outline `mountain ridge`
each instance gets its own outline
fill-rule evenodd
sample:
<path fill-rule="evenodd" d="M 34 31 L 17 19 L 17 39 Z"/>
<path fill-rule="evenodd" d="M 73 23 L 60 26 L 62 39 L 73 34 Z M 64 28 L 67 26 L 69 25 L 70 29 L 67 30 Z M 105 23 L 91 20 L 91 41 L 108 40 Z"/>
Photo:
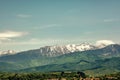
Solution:
<path fill-rule="evenodd" d="M 63 45 L 49 46 L 40 47 L 39 49 L 28 50 L 26 51 L 17 52 L 13 50 L 4 51 L 0 51 L 0 56 L 12 55 L 20 53 L 25 53 L 23 52 L 32 51 L 30 52 L 37 51 L 34 53 L 39 53 L 43 56 L 47 56 L 50 57 L 48 56 L 53 57 L 58 56 L 70 53 L 78 51 L 82 51 L 91 50 L 102 48 L 107 46 L 106 45 L 102 45 L 102 47 L 100 47 L 96 45 L 94 45 L 84 42 L 85 43 L 77 44 L 73 44 Z"/>
<path fill-rule="evenodd" d="M 111 59 L 115 57 L 116 57 L 120 58 L 120 45 L 118 44 L 112 44 L 107 46 L 106 47 L 97 49 L 93 49 L 82 51 L 71 52 L 66 54 L 52 57 L 50 56 L 42 55 L 38 52 L 40 52 L 40 49 L 26 51 L 22 52 L 12 55 L 1 56 L 0 59 L 0 71 L 14 71 L 18 70 L 16 71 L 24 70 L 30 68 L 34 68 L 38 66 L 38 67 L 43 66 L 48 66 L 47 68 L 48 72 L 49 70 L 53 70 L 55 68 L 52 64 L 55 64 L 59 69 L 63 70 L 64 69 L 58 66 L 63 66 L 69 69 L 70 70 L 72 70 L 71 66 L 70 69 L 67 65 L 71 64 L 69 63 L 76 65 L 78 69 L 79 68 L 83 65 L 84 65 L 83 68 L 87 70 L 89 69 L 87 68 L 90 67 L 92 68 L 90 69 L 98 68 L 103 69 L 100 66 L 102 65 L 99 63 L 98 62 L 95 68 L 92 63 L 95 63 L 97 61 L 101 62 L 102 61 L 103 63 L 104 59 Z M 48 67 L 52 65 L 53 67 L 49 68 L 51 67 Z M 45 68 L 42 70 L 45 71 Z M 117 58 L 116 61 L 118 60 Z M 7 65 L 8 67 L 5 66 Z M 10 68 L 9 66 L 10 64 Z M 85 66 L 89 66 L 87 67 Z"/>

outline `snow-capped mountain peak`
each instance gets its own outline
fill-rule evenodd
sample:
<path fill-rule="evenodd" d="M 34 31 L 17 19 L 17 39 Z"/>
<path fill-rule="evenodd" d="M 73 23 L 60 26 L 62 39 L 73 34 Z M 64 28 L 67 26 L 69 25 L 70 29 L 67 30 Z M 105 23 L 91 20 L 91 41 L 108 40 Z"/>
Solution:
<path fill-rule="evenodd" d="M 40 48 L 40 52 L 42 55 L 51 56 L 56 56 L 70 53 L 74 52 L 79 51 L 91 50 L 95 48 L 95 46 L 91 45 L 87 43 L 88 44 L 84 43 L 81 43 L 83 44 L 72 44 L 57 46 L 47 46 Z"/>
<path fill-rule="evenodd" d="M 13 50 L 8 50 L 6 51 L 0 51 L 0 56 L 8 55 L 12 55 L 17 53 Z"/>
<path fill-rule="evenodd" d="M 94 45 L 90 44 L 85 42 L 85 43 L 78 44 L 74 44 L 62 45 L 48 46 L 42 47 L 38 49 L 34 50 L 29 50 L 28 54 L 29 53 L 33 53 L 32 54 L 36 53 L 41 55 L 44 56 L 53 57 L 62 55 L 71 53 L 79 51 L 93 50 L 102 48 L 106 46 L 108 46 L 108 44 L 101 47 L 102 46 Z M 12 50 L 7 50 L 9 51 L 0 51 L 0 56 L 9 55 L 13 55 L 18 53 Z M 27 51 L 22 51 L 25 52 Z M 18 52 L 21 53 L 23 52 Z"/>

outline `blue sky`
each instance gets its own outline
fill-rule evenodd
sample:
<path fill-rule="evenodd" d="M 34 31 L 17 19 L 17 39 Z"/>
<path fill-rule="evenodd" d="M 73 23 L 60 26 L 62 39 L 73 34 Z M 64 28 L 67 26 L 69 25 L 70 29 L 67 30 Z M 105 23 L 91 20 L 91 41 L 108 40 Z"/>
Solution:
<path fill-rule="evenodd" d="M 94 43 L 99 40 L 111 40 L 117 43 L 119 43 L 120 37 L 119 39 L 120 29 L 120 0 L 0 0 L 0 49 L 2 50 L 6 50 L 10 49 L 15 50 L 25 50 L 37 48 L 48 45 L 57 45 L 72 44 L 70 43 L 77 44 L 83 42 L 87 42 Z"/>

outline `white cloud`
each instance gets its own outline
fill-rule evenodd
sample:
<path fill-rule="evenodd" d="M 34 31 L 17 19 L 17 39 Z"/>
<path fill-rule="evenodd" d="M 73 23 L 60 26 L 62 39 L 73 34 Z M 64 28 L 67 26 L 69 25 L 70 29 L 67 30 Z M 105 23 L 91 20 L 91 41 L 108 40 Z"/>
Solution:
<path fill-rule="evenodd" d="M 118 19 L 104 19 L 104 22 L 113 22 L 120 21 Z"/>
<path fill-rule="evenodd" d="M 11 31 L 7 31 L 5 32 L 0 32 L 0 38 L 3 39 L 11 38 L 24 36 L 25 35 L 29 33 L 25 32 L 19 32 Z"/>
<path fill-rule="evenodd" d="M 18 14 L 17 17 L 23 18 L 27 18 L 32 17 L 32 15 L 22 14 Z"/>
<path fill-rule="evenodd" d="M 101 48 L 111 44 L 115 44 L 116 43 L 110 40 L 98 40 L 100 41 L 96 41 L 96 46 L 101 47 Z"/>
<path fill-rule="evenodd" d="M 4 32 L 0 32 L 0 44 L 4 44 L 11 43 L 11 41 L 14 39 L 12 38 L 21 37 L 28 34 L 27 32 L 22 32 L 10 31 L 6 31 Z"/>
<path fill-rule="evenodd" d="M 55 27 L 62 26 L 58 24 L 50 24 L 46 25 L 38 26 L 34 27 L 34 29 L 43 29 Z"/>

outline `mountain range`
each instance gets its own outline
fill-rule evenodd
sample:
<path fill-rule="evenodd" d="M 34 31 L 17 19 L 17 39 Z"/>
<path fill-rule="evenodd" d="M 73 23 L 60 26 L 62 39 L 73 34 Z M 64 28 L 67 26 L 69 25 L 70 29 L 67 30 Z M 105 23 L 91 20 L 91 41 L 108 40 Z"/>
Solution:
<path fill-rule="evenodd" d="M 88 43 L 84 42 L 86 43 L 78 44 L 74 44 L 62 45 L 50 46 L 46 46 L 42 47 L 39 49 L 33 50 L 29 50 L 31 53 L 33 51 L 34 54 L 36 52 L 42 55 L 43 56 L 53 57 L 58 56 L 69 53 L 74 52 L 81 51 L 92 50 L 102 48 L 106 46 L 105 44 L 102 44 L 98 46 L 94 45 L 92 45 Z M 19 52 L 12 50 L 8 50 L 6 51 L 0 51 L 0 56 L 13 55 L 14 54 L 21 53 L 23 52 Z M 25 52 L 27 51 L 22 51 Z"/>
<path fill-rule="evenodd" d="M 1 55 L 0 58 L 0 71 L 8 71 L 29 72 L 38 71 L 42 72 L 49 71 L 83 71 L 87 73 L 94 73 L 94 74 L 99 72 L 100 75 L 103 71 L 104 73 L 115 72 L 120 71 L 120 61 L 119 63 L 120 57 L 120 45 L 118 44 L 102 45 L 102 47 L 97 46 L 86 43 L 81 43 L 83 44 L 76 45 L 74 44 L 62 46 L 48 46 L 42 47 L 39 49 L 30 50 L 21 52 L 15 53 L 11 55 Z"/>

